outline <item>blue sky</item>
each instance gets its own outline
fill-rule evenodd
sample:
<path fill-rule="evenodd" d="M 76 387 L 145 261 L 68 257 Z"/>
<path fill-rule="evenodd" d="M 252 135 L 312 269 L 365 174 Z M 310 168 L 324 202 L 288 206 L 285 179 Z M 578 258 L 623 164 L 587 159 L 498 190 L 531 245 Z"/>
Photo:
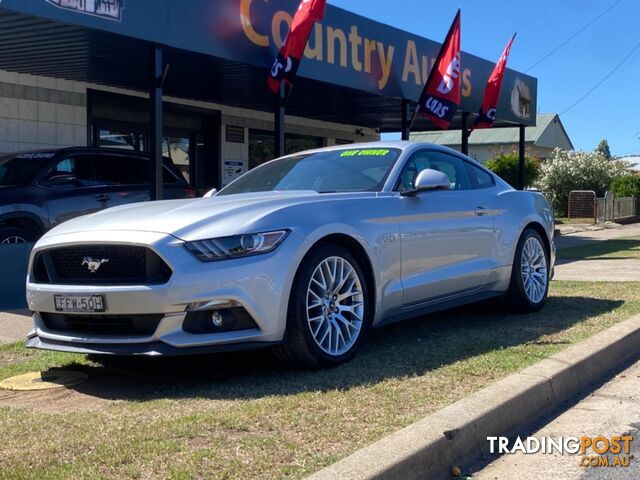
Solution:
<path fill-rule="evenodd" d="M 463 50 L 493 61 L 499 57 L 510 35 L 517 30 L 518 35 L 510 56 L 509 67 L 523 72 L 619 0 L 484 0 L 433 1 L 429 0 L 328 0 L 334 5 L 437 41 L 442 41 L 458 7 L 462 8 L 462 46 Z M 623 0 L 599 20 L 552 56 L 527 73 L 538 78 L 538 108 L 541 113 L 564 111 L 601 80 L 640 42 L 640 0 Z M 578 105 L 560 117 L 576 148 L 590 150 L 603 138 L 607 139 L 614 155 L 640 154 L 640 49 L 638 49 L 615 74 Z"/>

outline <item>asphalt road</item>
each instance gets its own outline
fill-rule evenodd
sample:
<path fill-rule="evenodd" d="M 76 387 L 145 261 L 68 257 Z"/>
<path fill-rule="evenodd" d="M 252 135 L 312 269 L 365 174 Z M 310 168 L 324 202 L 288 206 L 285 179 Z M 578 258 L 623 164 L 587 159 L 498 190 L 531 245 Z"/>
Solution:
<path fill-rule="evenodd" d="M 531 435 L 539 439 L 543 436 L 557 437 L 577 436 L 613 436 L 627 434 L 632 435 L 634 439 L 631 443 L 631 457 L 629 467 L 580 467 L 581 455 L 539 454 L 531 454 L 527 455 L 520 453 L 504 455 L 473 475 L 474 480 L 612 480 L 640 480 L 640 361 L 614 378 L 570 409 Z"/>

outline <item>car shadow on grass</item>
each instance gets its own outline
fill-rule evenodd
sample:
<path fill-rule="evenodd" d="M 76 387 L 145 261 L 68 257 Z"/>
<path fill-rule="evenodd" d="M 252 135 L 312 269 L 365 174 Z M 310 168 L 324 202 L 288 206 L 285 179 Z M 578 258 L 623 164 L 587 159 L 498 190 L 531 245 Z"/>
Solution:
<path fill-rule="evenodd" d="M 244 399 L 351 388 L 378 383 L 387 379 L 423 375 L 433 370 L 472 357 L 517 345 L 559 343 L 544 337 L 568 328 L 591 317 L 611 311 L 622 305 L 623 301 L 576 297 L 551 297 L 543 310 L 537 314 L 517 315 L 506 313 L 503 305 L 495 300 L 434 314 L 371 331 L 357 357 L 349 363 L 336 368 L 318 371 L 299 371 L 278 362 L 268 350 L 197 356 L 165 358 L 92 358 L 98 366 L 76 365 L 72 367 L 86 371 L 91 377 L 90 381 L 74 388 L 80 393 L 108 400 L 145 401 L 163 399 L 201 398 L 210 399 Z"/>

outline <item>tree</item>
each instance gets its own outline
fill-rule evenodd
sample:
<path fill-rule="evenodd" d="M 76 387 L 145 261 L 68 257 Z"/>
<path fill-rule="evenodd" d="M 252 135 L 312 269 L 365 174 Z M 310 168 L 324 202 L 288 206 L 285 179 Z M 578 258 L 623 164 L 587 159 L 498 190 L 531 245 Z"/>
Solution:
<path fill-rule="evenodd" d="M 519 166 L 519 156 L 515 153 L 502 154 L 487 162 L 486 167 L 490 169 L 508 183 L 515 188 L 518 188 Z M 540 162 L 530 157 L 525 157 L 525 187 L 530 187 L 534 185 L 539 176 L 540 166 Z"/>
<path fill-rule="evenodd" d="M 599 153 L 603 155 L 603 156 L 606 160 L 610 160 L 612 158 L 609 145 L 607 140 L 603 138 L 599 143 L 595 150 L 596 153 Z"/>
<path fill-rule="evenodd" d="M 547 196 L 558 215 L 566 215 L 569 193 L 573 190 L 593 190 L 597 196 L 603 197 L 613 180 L 630 174 L 628 164 L 619 160 L 607 160 L 600 152 L 566 151 L 556 149 L 550 158 L 541 164 L 541 174 L 538 186 Z"/>

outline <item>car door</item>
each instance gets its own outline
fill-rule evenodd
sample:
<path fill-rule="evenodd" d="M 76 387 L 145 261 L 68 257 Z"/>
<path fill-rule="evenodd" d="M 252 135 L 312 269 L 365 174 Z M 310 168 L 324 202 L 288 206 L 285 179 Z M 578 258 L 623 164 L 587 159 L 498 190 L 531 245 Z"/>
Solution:
<path fill-rule="evenodd" d="M 107 194 L 105 186 L 96 181 L 92 167 L 92 158 L 85 155 L 70 155 L 55 160 L 54 164 L 39 180 L 39 184 L 45 191 L 44 195 L 50 223 L 52 227 L 75 217 L 95 212 L 102 209 L 107 208 Z"/>
<path fill-rule="evenodd" d="M 451 182 L 451 189 L 423 192 L 413 196 L 401 196 L 402 213 L 400 220 L 402 255 L 402 278 L 404 303 L 405 307 L 446 298 L 455 295 L 469 294 L 481 289 L 486 282 L 493 263 L 491 258 L 495 243 L 494 220 L 487 190 L 475 188 L 465 160 L 455 155 L 435 150 L 424 150 L 413 154 L 405 165 L 400 177 L 398 187 L 400 191 L 413 189 L 417 174 L 427 168 L 438 170 L 446 174 Z"/>

